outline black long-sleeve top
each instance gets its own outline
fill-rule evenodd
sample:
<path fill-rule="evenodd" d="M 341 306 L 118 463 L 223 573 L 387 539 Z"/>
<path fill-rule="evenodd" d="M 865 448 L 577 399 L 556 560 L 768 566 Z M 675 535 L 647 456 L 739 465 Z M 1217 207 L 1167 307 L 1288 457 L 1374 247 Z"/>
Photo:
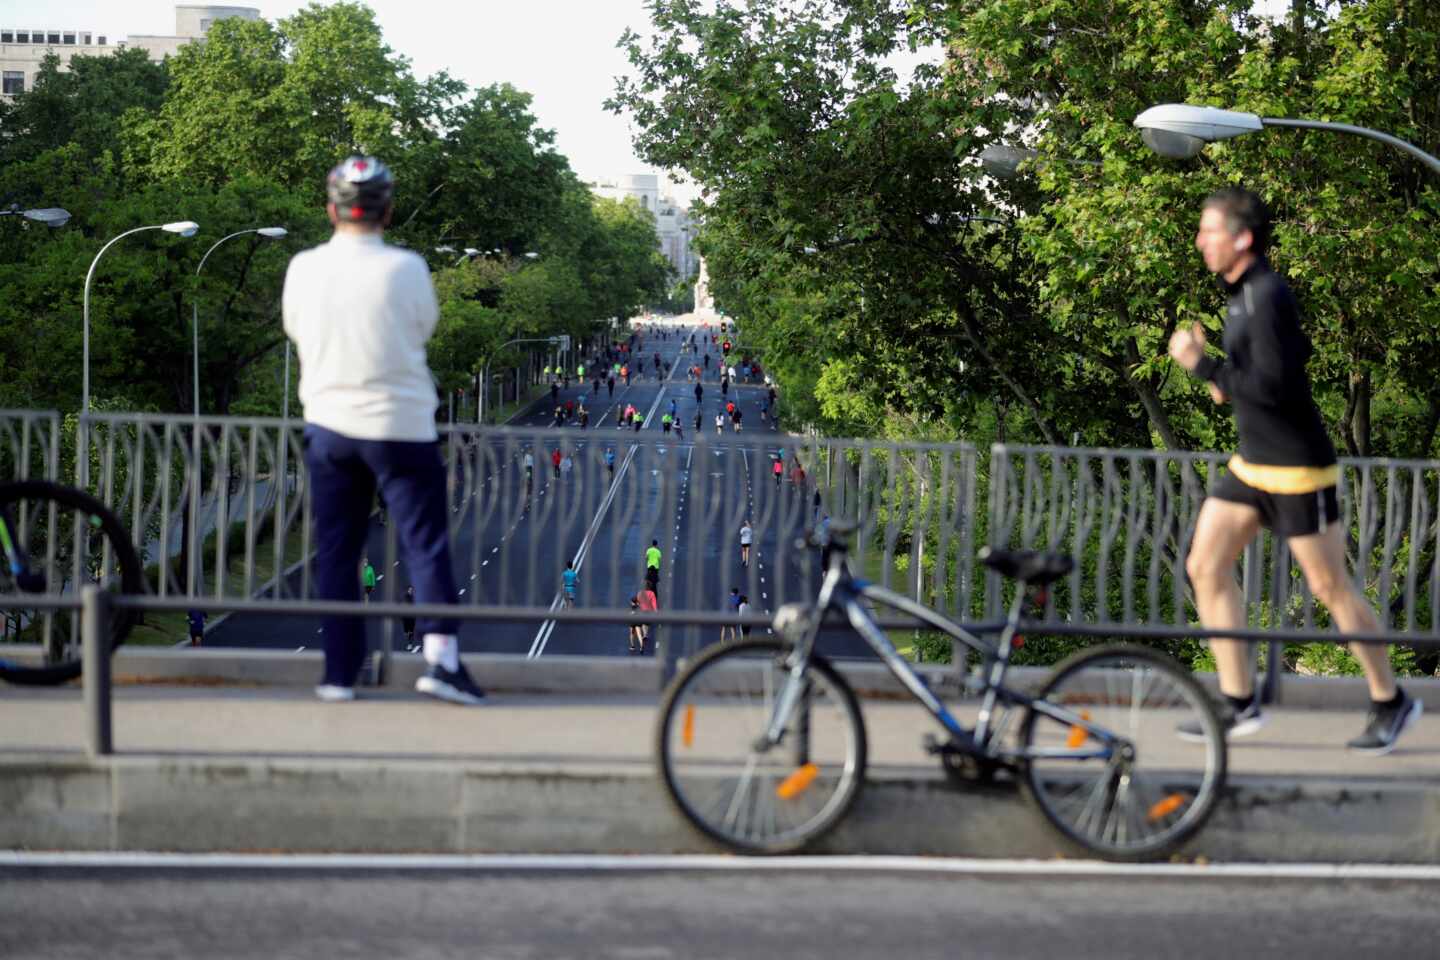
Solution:
<path fill-rule="evenodd" d="M 1334 465 L 1337 455 L 1312 396 L 1305 365 L 1314 351 L 1311 342 L 1301 328 L 1298 306 L 1286 282 L 1258 258 L 1235 283 L 1220 281 L 1229 298 L 1223 337 L 1224 361 L 1204 356 L 1193 372 L 1198 377 L 1215 382 L 1233 405 L 1239 439 L 1239 453 L 1247 464 L 1314 467 Z"/>

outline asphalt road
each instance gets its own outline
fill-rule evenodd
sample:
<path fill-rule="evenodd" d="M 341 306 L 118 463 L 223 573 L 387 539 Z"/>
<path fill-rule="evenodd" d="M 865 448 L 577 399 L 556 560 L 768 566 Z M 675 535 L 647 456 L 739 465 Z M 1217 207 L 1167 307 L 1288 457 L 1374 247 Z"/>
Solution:
<path fill-rule="evenodd" d="M 439 958 L 704 958 L 971 957 L 1036 958 L 1298 957 L 1425 956 L 1433 952 L 1435 881 L 1306 879 L 1177 877 L 991 876 L 944 872 L 795 870 L 489 870 L 482 867 L 433 870 L 8 868 L 0 868 L 0 955 L 10 960 L 75 958 L 374 957 Z"/>
<path fill-rule="evenodd" d="M 806 493 L 793 484 L 787 470 L 777 485 L 771 471 L 775 455 L 758 437 L 775 433 L 774 422 L 761 419 L 764 387 L 737 383 L 721 395 L 716 348 L 706 368 L 702 353 L 681 351 L 688 327 L 663 338 L 644 333 L 645 376 L 616 386 L 613 399 L 605 384 L 575 383 L 558 391 L 558 402 L 583 399 L 591 412 L 590 429 L 553 428 L 553 401 L 547 396 L 509 423 L 543 433 L 533 446 L 498 440 L 477 444 L 462 457 L 454 494 L 452 552 L 462 601 L 556 607 L 560 602 L 560 574 L 567 560 L 578 561 L 581 605 L 622 605 L 643 583 L 645 549 L 656 539 L 665 555 L 659 591 L 662 606 L 723 610 L 732 586 L 748 596 L 755 612 L 764 614 L 778 605 L 777 575 L 792 597 L 807 595 L 819 579 L 814 561 L 788 545 L 815 518 Z M 460 629 L 461 648 L 467 652 L 626 655 L 627 627 L 621 624 L 485 623 L 471 621 Z M 236 614 L 215 625 L 206 636 L 206 645 L 295 649 L 321 645 L 317 619 Z M 369 533 L 369 555 L 377 559 L 378 599 L 392 580 L 398 593 L 407 576 L 393 547 L 394 529 L 376 522 Z M 660 640 L 688 653 L 719 637 L 717 628 L 675 627 L 658 630 Z M 822 639 L 821 649 L 831 655 L 860 656 L 868 653 L 856 637 Z M 738 531 L 747 517 L 755 527 L 754 560 L 749 568 L 740 565 Z M 717 432 L 714 417 L 731 400 L 741 409 L 744 431 L 737 435 L 728 422 Z M 560 443 L 573 453 L 575 470 L 557 478 L 548 455 Z M 627 403 L 648 415 L 642 431 L 617 428 L 621 409 Z M 527 499 L 520 456 L 528 448 L 535 456 L 534 497 Z M 683 439 L 662 433 L 660 419 L 672 406 L 685 431 Z M 702 398 L 685 373 L 692 362 L 702 365 Z M 697 460 L 694 424 L 698 414 L 707 440 Z M 614 482 L 603 462 L 606 448 L 616 451 Z M 383 623 L 368 622 L 372 645 L 378 645 Z M 299 573 L 290 577 L 290 595 L 304 595 Z M 653 354 L 660 353 L 663 379 L 655 377 Z M 636 436 L 655 441 L 631 451 Z"/>

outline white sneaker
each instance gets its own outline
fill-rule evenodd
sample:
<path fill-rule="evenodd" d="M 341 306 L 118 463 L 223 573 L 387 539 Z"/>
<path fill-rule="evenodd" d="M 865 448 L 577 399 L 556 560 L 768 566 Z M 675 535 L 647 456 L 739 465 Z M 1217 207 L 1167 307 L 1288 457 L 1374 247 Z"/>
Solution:
<path fill-rule="evenodd" d="M 315 687 L 315 694 L 320 701 L 327 702 L 343 702 L 352 701 L 356 698 L 354 688 L 328 684 L 322 684 Z"/>

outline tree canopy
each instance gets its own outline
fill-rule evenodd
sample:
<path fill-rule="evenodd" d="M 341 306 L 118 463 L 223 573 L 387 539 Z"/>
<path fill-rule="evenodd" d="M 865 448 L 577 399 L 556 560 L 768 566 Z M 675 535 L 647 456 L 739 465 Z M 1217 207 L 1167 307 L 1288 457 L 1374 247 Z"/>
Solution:
<path fill-rule="evenodd" d="M 671 280 L 648 212 L 592 197 L 530 110 L 531 96 L 504 83 L 473 90 L 443 73 L 417 79 L 406 59 L 387 46 L 372 11 L 357 2 L 310 6 L 280 21 L 224 19 L 159 65 L 138 50 L 45 63 L 31 91 L 0 107 L 0 201 L 64 207 L 73 214 L 69 226 L 55 231 L 11 217 L 0 223 L 0 334 L 10 346 L 0 360 L 0 405 L 75 409 L 80 399 L 81 293 L 89 263 L 108 240 L 133 227 L 190 218 L 202 231 L 189 241 L 156 230 L 127 238 L 107 252 L 95 275 L 91 300 L 92 396 L 131 409 L 189 411 L 191 404 L 191 314 L 199 308 L 201 404 L 206 413 L 278 413 L 284 338 L 278 309 L 288 256 L 328 237 L 323 180 L 329 168 L 351 152 L 374 153 L 391 166 L 397 179 L 395 216 L 387 238 L 424 254 L 435 272 L 443 319 L 430 356 L 441 383 L 470 377 L 499 343 L 526 332 L 587 337 L 665 295 Z M 209 247 L 228 234 L 276 224 L 290 231 L 282 241 L 239 236 L 214 251 L 197 279 L 196 269 Z M 464 264 L 440 248 L 485 251 Z"/>
<path fill-rule="evenodd" d="M 630 32 L 622 39 L 633 70 L 619 81 L 609 106 L 635 118 L 637 150 L 653 164 L 685 169 L 703 190 L 701 249 L 709 257 L 719 306 L 736 316 L 808 419 L 830 432 L 1195 448 L 1232 443 L 1229 414 L 1164 357 L 1165 341 L 1178 323 L 1220 327 L 1224 301 L 1191 246 L 1202 199 L 1221 184 L 1241 183 L 1265 196 L 1278 220 L 1272 263 L 1291 279 L 1317 350 L 1311 369 L 1319 401 L 1340 446 L 1354 453 L 1434 455 L 1440 403 L 1435 369 L 1439 180 L 1406 155 L 1366 140 L 1329 133 L 1272 130 L 1210 146 L 1192 161 L 1163 159 L 1145 147 L 1131 122 L 1145 107 L 1164 102 L 1212 103 L 1269 115 L 1331 120 L 1375 127 L 1440 153 L 1440 8 L 1395 0 L 1301 3 L 1279 23 L 1252 16 L 1249 0 L 848 0 L 656 1 L 648 39 Z M 982 149 L 999 143 L 1035 151 L 1014 180 L 990 177 L 977 160 Z M 934 54 L 906 78 L 894 63 L 917 49 Z"/>

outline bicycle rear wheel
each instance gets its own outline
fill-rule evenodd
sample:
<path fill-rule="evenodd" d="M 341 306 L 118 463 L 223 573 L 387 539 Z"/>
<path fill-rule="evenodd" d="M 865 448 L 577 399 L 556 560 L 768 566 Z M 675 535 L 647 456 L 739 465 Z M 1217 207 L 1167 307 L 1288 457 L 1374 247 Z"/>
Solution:
<path fill-rule="evenodd" d="M 758 747 L 789 674 L 784 662 L 790 647 L 775 639 L 755 639 L 709 649 L 673 680 L 662 701 L 655 732 L 659 776 L 675 809 L 705 835 L 738 852 L 772 854 L 792 852 L 819 838 L 845 815 L 861 790 L 866 760 L 866 737 L 858 703 L 845 681 L 823 658 L 812 658 L 803 695 L 778 745 L 763 750 Z"/>
<path fill-rule="evenodd" d="M 1225 783 L 1227 752 L 1221 725 L 1209 696 L 1187 671 L 1161 652 L 1132 645 L 1113 645 L 1082 651 L 1058 665 L 1037 697 L 1120 739 L 1108 757 L 1080 758 L 1103 743 L 1083 727 L 1049 716 L 1032 706 L 1021 729 L 1021 741 L 1030 758 L 1024 768 L 1030 793 L 1042 813 L 1065 837 L 1093 855 L 1116 860 L 1141 860 L 1163 856 L 1193 836 L 1213 813 Z M 1178 725 L 1194 725 L 1202 735 L 1201 743 L 1186 742 L 1177 735 Z M 1032 751 L 1048 751 L 1053 755 L 1037 758 Z"/>
<path fill-rule="evenodd" d="M 143 569 L 125 527 L 108 508 L 84 492 L 47 481 L 22 481 L 0 485 L 0 520 L 5 536 L 0 536 L 5 562 L 0 565 L 0 613 L 5 617 L 0 635 L 0 680 L 23 685 L 54 685 L 78 678 L 81 671 L 80 610 L 34 607 L 35 600 L 76 599 L 80 586 L 93 583 L 115 593 L 137 594 L 144 591 Z M 137 619 L 134 610 L 114 610 L 108 632 L 111 652 L 123 642 Z"/>

